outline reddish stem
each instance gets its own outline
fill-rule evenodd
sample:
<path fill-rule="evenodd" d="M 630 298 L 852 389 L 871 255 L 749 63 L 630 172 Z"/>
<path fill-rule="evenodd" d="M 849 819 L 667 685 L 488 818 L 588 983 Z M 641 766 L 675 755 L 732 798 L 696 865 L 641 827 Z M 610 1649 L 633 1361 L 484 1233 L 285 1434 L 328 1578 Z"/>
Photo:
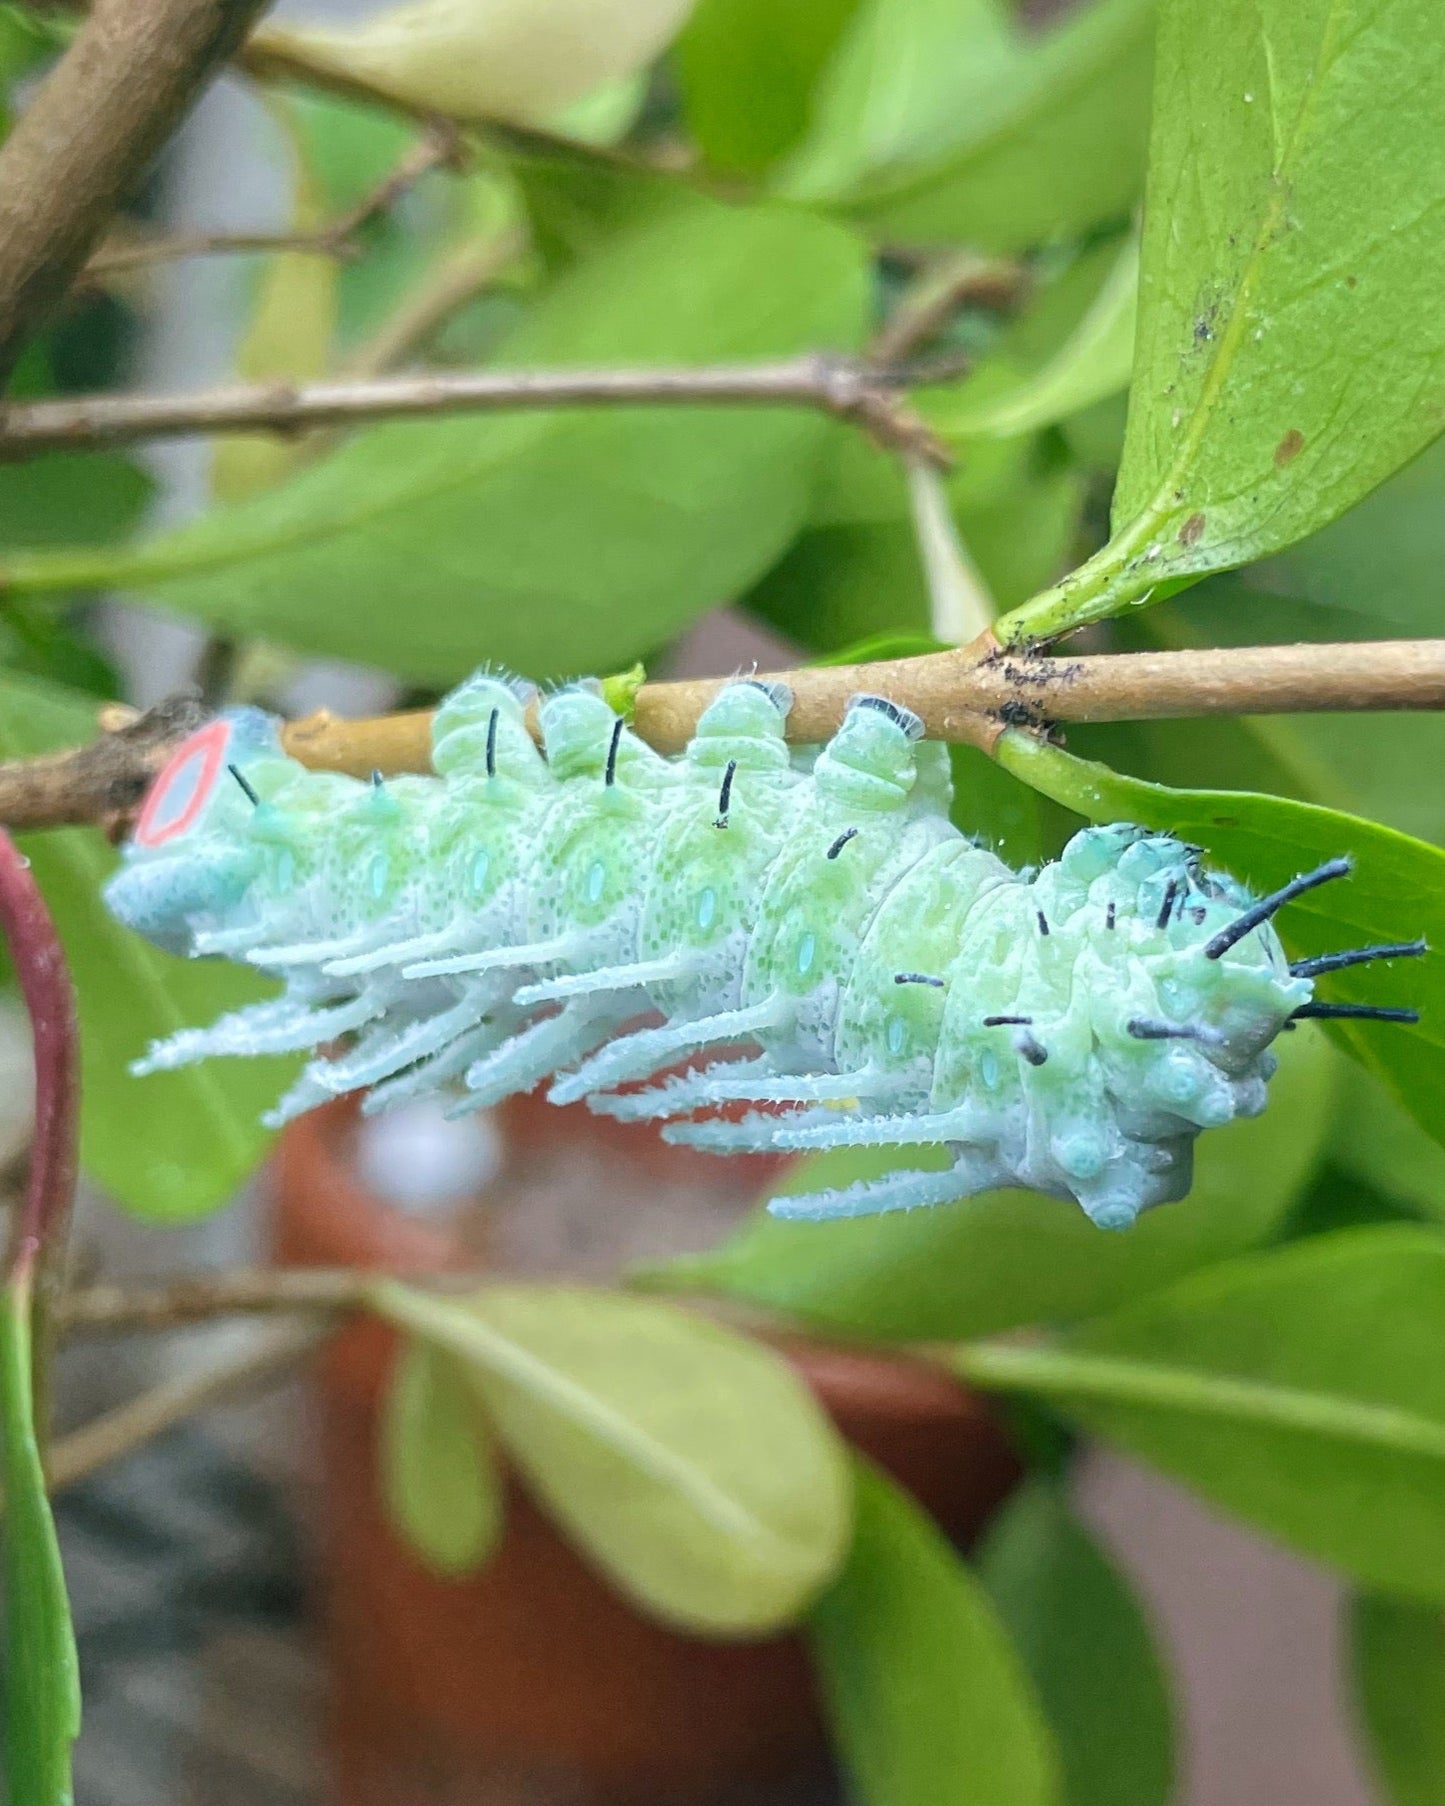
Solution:
<path fill-rule="evenodd" d="M 18 1299 L 31 1298 L 43 1310 L 48 1276 L 58 1277 L 77 1174 L 78 1039 L 73 985 L 56 930 L 28 863 L 8 836 L 0 829 L 0 925 L 31 1020 L 35 1077 L 35 1122 L 27 1193 L 12 1234 L 5 1283 Z"/>

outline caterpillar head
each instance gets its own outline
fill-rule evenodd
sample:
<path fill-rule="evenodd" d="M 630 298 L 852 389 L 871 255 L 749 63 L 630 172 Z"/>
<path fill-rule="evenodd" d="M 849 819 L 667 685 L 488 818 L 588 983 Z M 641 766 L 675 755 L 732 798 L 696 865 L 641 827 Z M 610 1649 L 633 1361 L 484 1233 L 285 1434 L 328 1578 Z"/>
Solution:
<path fill-rule="evenodd" d="M 270 800 L 299 770 L 281 751 L 275 720 L 261 711 L 247 708 L 229 711 L 199 730 L 178 748 L 151 787 L 124 855 L 124 863 L 105 886 L 105 902 L 120 921 L 168 951 L 187 953 L 198 921 L 217 919 L 242 901 L 257 868 L 257 849 L 269 826 L 283 832 L 283 825 Z"/>
<path fill-rule="evenodd" d="M 893 810 L 902 807 L 912 791 L 917 775 L 915 744 L 923 735 L 923 723 L 914 713 L 878 696 L 860 695 L 850 699 L 843 723 L 820 754 L 814 768 L 814 778 L 819 790 L 856 809 Z"/>

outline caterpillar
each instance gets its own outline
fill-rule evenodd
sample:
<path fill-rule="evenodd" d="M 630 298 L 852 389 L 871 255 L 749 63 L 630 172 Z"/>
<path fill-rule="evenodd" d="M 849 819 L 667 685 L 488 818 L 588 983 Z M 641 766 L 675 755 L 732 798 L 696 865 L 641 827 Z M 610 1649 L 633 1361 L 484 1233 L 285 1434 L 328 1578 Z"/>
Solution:
<path fill-rule="evenodd" d="M 448 695 L 434 716 L 432 776 L 359 779 L 306 769 L 283 754 L 276 720 L 251 707 L 221 714 L 180 747 L 151 789 L 106 899 L 120 921 L 175 953 L 243 960 L 284 980 L 280 996 L 153 1044 L 132 1070 L 150 1073 L 214 1056 L 312 1051 L 312 1059 L 266 1120 L 275 1126 L 339 1094 L 362 1090 L 368 1113 L 444 1090 L 466 1111 L 551 1080 L 550 1096 L 623 1119 L 659 1121 L 667 1139 L 712 1151 L 897 1146 L 901 1165 L 885 1177 L 771 1202 L 779 1215 L 836 1218 L 932 1205 L 1005 1185 L 1076 1199 L 1095 1224 L 1116 1229 L 1188 1190 L 1196 1135 L 1264 1108 L 1275 1036 L 1302 1017 L 1354 1014 L 1413 1021 L 1415 1012 L 1316 1002 L 1314 978 L 1338 966 L 1423 951 L 1423 943 L 1377 946 L 1289 964 L 1271 919 L 1292 898 L 1348 872 L 1337 858 L 1263 898 L 1202 865 L 1199 849 L 1131 824 L 1084 828 L 1040 870 L 1018 873 L 951 824 L 949 757 L 906 708 L 861 694 L 826 747 L 796 753 L 784 739 L 791 694 L 780 684 L 740 678 L 716 693 L 682 758 L 667 760 L 641 741 L 589 680 L 540 697 L 519 681 L 482 672 Z M 946 1145 L 944 1171 L 906 1165 L 908 1147 Z"/>

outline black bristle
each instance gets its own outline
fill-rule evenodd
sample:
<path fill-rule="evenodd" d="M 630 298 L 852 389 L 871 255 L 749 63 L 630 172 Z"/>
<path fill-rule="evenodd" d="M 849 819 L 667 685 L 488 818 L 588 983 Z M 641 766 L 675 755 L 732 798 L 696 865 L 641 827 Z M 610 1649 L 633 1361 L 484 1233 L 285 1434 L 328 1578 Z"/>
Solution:
<path fill-rule="evenodd" d="M 1039 1067 L 1046 1063 L 1048 1056 L 1047 1049 L 1030 1033 L 1024 1030 L 1014 1038 L 1015 1050 L 1032 1066 Z"/>
<path fill-rule="evenodd" d="M 1346 1019 L 1373 1020 L 1409 1024 L 1419 1023 L 1420 1012 L 1413 1008 L 1378 1006 L 1344 1003 L 1310 1002 L 1300 1006 L 1292 1012 L 1292 1019 L 1342 1020 Z"/>
<path fill-rule="evenodd" d="M 919 984 L 936 988 L 943 988 L 945 984 L 944 978 L 918 973 L 905 972 L 895 974 L 894 982 L 899 985 L 910 984 Z"/>
<path fill-rule="evenodd" d="M 840 834 L 828 849 L 825 857 L 829 860 L 835 860 L 847 844 L 858 835 L 859 831 L 856 827 L 850 827 Z"/>
<path fill-rule="evenodd" d="M 714 825 L 721 830 L 728 826 L 728 820 L 733 782 L 737 767 L 737 761 L 731 758 L 727 763 L 720 788 L 718 804 L 718 814 Z"/>
<path fill-rule="evenodd" d="M 1175 902 L 1180 892 L 1180 885 L 1178 879 L 1170 879 L 1166 887 L 1156 921 L 1156 929 L 1163 930 L 1168 926 Z"/>
<path fill-rule="evenodd" d="M 1201 1025 L 1172 1023 L 1155 1019 L 1135 1018 L 1127 1021 L 1126 1030 L 1133 1038 L 1145 1041 L 1188 1040 L 1206 1044 L 1217 1044 L 1223 1039 L 1220 1034 Z"/>
<path fill-rule="evenodd" d="M 982 1025 L 987 1028 L 1010 1025 L 1032 1026 L 1033 1018 L 1027 1015 L 1001 1015 L 986 1016 L 982 1020 Z"/>
<path fill-rule="evenodd" d="M 1311 977 L 1374 961 L 1399 957 L 1419 957 L 1428 952 L 1427 943 L 1422 939 L 1409 942 L 1377 944 L 1369 947 L 1326 954 L 1294 962 L 1289 969 L 1293 976 Z"/>
<path fill-rule="evenodd" d="M 1250 907 L 1210 940 L 1202 950 L 1206 958 L 1218 959 L 1242 938 L 1271 917 L 1285 904 L 1299 896 L 1330 881 L 1348 876 L 1354 863 L 1346 856 L 1328 861 L 1309 873 L 1302 874 Z"/>
<path fill-rule="evenodd" d="M 255 789 L 236 764 L 232 763 L 226 767 L 252 805 L 256 807 L 260 807 L 260 798 Z"/>
<path fill-rule="evenodd" d="M 604 776 L 605 787 L 611 788 L 615 782 L 619 744 L 624 727 L 624 720 L 619 716 L 614 723 L 609 744 Z"/>
<path fill-rule="evenodd" d="M 485 754 L 487 778 L 494 778 L 496 774 L 496 746 L 499 718 L 499 709 L 493 708 L 490 713 L 487 732 Z"/>
<path fill-rule="evenodd" d="M 1107 905 L 1105 917 L 1105 926 L 1107 930 L 1113 931 L 1116 926 L 1116 901 L 1111 898 Z"/>
<path fill-rule="evenodd" d="M 1037 923 L 1040 935 L 1046 938 L 1050 932 L 1048 921 L 1042 909 L 1036 912 Z"/>
<path fill-rule="evenodd" d="M 370 775 L 370 782 L 373 790 L 379 792 L 384 790 L 385 784 L 383 774 L 379 768 L 373 768 Z"/>

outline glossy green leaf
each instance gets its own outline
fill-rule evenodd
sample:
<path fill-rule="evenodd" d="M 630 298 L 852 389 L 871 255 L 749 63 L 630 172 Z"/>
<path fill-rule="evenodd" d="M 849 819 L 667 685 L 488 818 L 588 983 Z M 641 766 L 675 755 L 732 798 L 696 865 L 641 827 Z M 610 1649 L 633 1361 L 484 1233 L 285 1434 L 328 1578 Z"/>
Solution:
<path fill-rule="evenodd" d="M 861 0 L 792 0 L 781 8 L 772 0 L 699 0 L 676 44 L 674 58 L 687 126 L 710 164 L 720 170 L 749 174 L 760 173 L 801 138 L 809 125 L 818 77 Z"/>
<path fill-rule="evenodd" d="M 1120 248 L 1088 308 L 1069 337 L 1043 366 L 995 396 L 970 401 L 968 387 L 927 407 L 928 419 L 948 440 L 958 443 L 977 437 L 1013 437 L 1051 425 L 1127 387 L 1132 369 L 1138 280 L 1138 245 L 1131 237 Z"/>
<path fill-rule="evenodd" d="M 951 146 L 976 94 L 991 83 L 1006 80 L 1018 54 L 1006 12 L 998 0 L 864 0 L 855 11 L 819 85 L 809 132 L 791 159 L 781 185 L 793 197 L 812 201 L 846 196 L 893 168 L 930 160 Z"/>
<path fill-rule="evenodd" d="M 814 522 L 747 596 L 747 607 L 789 637 L 811 649 L 832 651 L 864 637 L 929 631 L 930 606 L 915 532 L 896 467 L 878 471 L 851 449 L 836 460 L 828 490 L 815 502 Z M 1083 492 L 1078 472 L 1034 441 L 1024 439 L 978 446 L 947 480 L 946 491 L 955 524 L 993 600 L 1005 606 L 1038 589 L 1064 565 L 1075 536 Z"/>
<path fill-rule="evenodd" d="M 1101 1233 L 1069 1202 L 1023 1192 L 995 1192 L 942 1207 L 882 1217 L 818 1223 L 786 1223 L 759 1213 L 719 1248 L 644 1274 L 646 1284 L 721 1292 L 829 1326 L 890 1339 L 948 1339 L 1030 1324 L 1081 1320 L 1148 1293 L 1191 1270 L 1244 1251 L 1274 1233 L 1316 1168 L 1328 1133 L 1338 1060 L 1323 1037 L 1303 1030 L 1288 1039 L 1265 1114 L 1203 1135 L 1198 1144 L 1194 1185 L 1187 1200 L 1150 1212 L 1126 1234 Z M 874 1176 L 899 1162 L 898 1150 L 841 1150 L 802 1161 L 779 1189 L 805 1191 Z M 944 1164 L 945 1150 L 909 1149 L 909 1165 Z"/>
<path fill-rule="evenodd" d="M 293 1061 L 219 1061 L 143 1079 L 131 1077 L 126 1066 L 154 1039 L 264 996 L 271 987 L 256 974 L 225 963 L 184 961 L 159 952 L 111 919 L 99 896 L 117 856 L 94 829 L 66 829 L 21 837 L 53 916 L 75 980 L 81 1025 L 82 1083 L 81 1157 L 85 1169 L 98 1184 L 134 1215 L 171 1222 L 193 1218 L 225 1202 L 260 1159 L 271 1139 L 259 1126 L 259 1115 L 285 1088 Z M 0 758 L 27 757 L 91 739 L 95 731 L 94 704 L 47 685 L 0 674 Z"/>
<path fill-rule="evenodd" d="M 1331 1129 L 1330 1157 L 1342 1170 L 1415 1212 L 1445 1224 L 1445 1148 L 1425 1133 L 1388 1090 L 1364 1068 L 1351 1067 Z"/>
<path fill-rule="evenodd" d="M 1350 1622 L 1354 1701 L 1364 1741 L 1382 1790 L 1382 1799 L 1394 1806 L 1445 1806 L 1445 1618 L 1440 1609 L 1380 1595 L 1364 1594 L 1351 1601 Z"/>
<path fill-rule="evenodd" d="M 1041 36 L 1011 36 L 1000 54 L 976 55 L 966 69 L 930 35 L 921 40 L 920 55 L 932 55 L 939 66 L 924 72 L 934 100 L 926 118 L 950 136 L 930 149 L 904 125 L 899 148 L 915 143 L 919 150 L 854 190 L 848 204 L 880 237 L 902 243 L 969 243 L 989 250 L 1010 251 L 1084 231 L 1130 212 L 1142 187 L 1152 61 L 1153 0 L 1096 0 Z M 939 5 L 915 0 L 913 11 L 938 14 Z"/>
<path fill-rule="evenodd" d="M 859 1806 L 1050 1806 L 1061 1799 L 1056 1757 L 1037 1700 L 981 1586 L 928 1517 L 878 1470 L 856 1463 L 856 1525 L 853 1546 L 842 1574 L 810 1614 L 810 1643 L 829 1719 Z"/>
<path fill-rule="evenodd" d="M 1439 579 L 1445 564 L 1445 441 L 1439 441 L 1338 518 L 1283 554 L 1245 572 L 1242 580 L 1259 593 L 1299 599 L 1325 612 L 1319 637 L 1367 637 L 1371 634 L 1434 636 L 1445 632 L 1445 593 Z M 1331 626 L 1332 618 L 1338 621 L 1338 636 Z"/>
<path fill-rule="evenodd" d="M 417 1338 L 403 1344 L 393 1370 L 383 1413 L 380 1460 L 383 1497 L 391 1521 L 429 1568 L 445 1576 L 460 1576 L 476 1570 L 488 1559 L 501 1533 L 504 1516 L 501 1483 L 486 1440 L 480 1407 L 455 1357 Z"/>
<path fill-rule="evenodd" d="M 0 464 L 0 546 L 27 546 L 107 542 L 123 538 L 138 526 L 155 488 L 152 479 L 140 466 L 118 453 L 53 453 L 30 460 Z"/>
<path fill-rule="evenodd" d="M 1347 1230 L 1215 1267 L 1078 1330 L 1058 1346 L 972 1344 L 956 1352 L 958 1369 L 972 1384 L 1030 1395 L 1299 1549 L 1378 1587 L 1445 1602 L 1445 1239 L 1432 1229 L 1392 1228 Z"/>
<path fill-rule="evenodd" d="M 32 1398 L 30 1313 L 8 1288 L 0 1297 L 0 1470 L 4 1491 L 4 1628 L 5 1779 L 11 1806 L 71 1806 L 71 1747 L 79 1732 L 81 1707 L 77 1660 L 64 1575 L 36 1439 Z"/>
<path fill-rule="evenodd" d="M 1098 822 L 1133 821 L 1173 832 L 1204 847 L 1212 859 L 1263 894 L 1332 857 L 1349 854 L 1356 861 L 1352 876 L 1307 893 L 1283 911 L 1275 925 L 1294 956 L 1423 937 L 1431 950 L 1424 958 L 1372 964 L 1330 975 L 1320 982 L 1319 994 L 1327 999 L 1418 1007 L 1420 1024 L 1332 1023 L 1331 1032 L 1388 1082 L 1421 1125 L 1445 1142 L 1445 851 L 1378 824 L 1309 804 L 1251 792 L 1171 789 L 1113 772 L 1108 767 L 1078 759 L 1017 730 L 1007 730 L 996 751 L 1001 765 L 1059 803 Z"/>
<path fill-rule="evenodd" d="M 850 1508 L 847 1468 L 837 1436 L 801 1380 L 779 1355 L 716 1325 L 658 1302 L 555 1286 L 497 1286 L 463 1300 L 387 1284 L 374 1297 L 378 1311 L 463 1361 L 508 1452 L 541 1500 L 583 1550 L 632 1598 L 659 1618 L 699 1633 L 740 1636 L 763 1633 L 791 1621 L 837 1569 L 847 1544 Z"/>
<path fill-rule="evenodd" d="M 979 1576 L 1030 1674 L 1059 1751 L 1065 1806 L 1165 1806 L 1173 1784 L 1173 1725 L 1168 1683 L 1141 1607 L 1121 1573 L 1071 1510 L 1060 1486 L 1036 1479 L 1014 1496 L 991 1527 L 978 1556 Z"/>
<path fill-rule="evenodd" d="M 537 121 L 646 66 L 665 46 L 686 16 L 690 0 L 584 0 L 584 4 L 538 6 L 535 0 L 470 0 L 403 0 L 352 23 L 297 25 L 265 23 L 253 33 L 257 50 L 279 52 L 291 66 L 378 91 L 413 112 L 436 112 L 476 124 L 490 120 Z"/>
<path fill-rule="evenodd" d="M 1054 633 L 1138 603 L 1163 586 L 1279 551 L 1336 517 L 1435 438 L 1445 415 L 1445 332 L 1435 300 L 1445 280 L 1445 240 L 1437 225 L 1445 193 L 1445 144 L 1436 117 L 1445 53 L 1433 0 L 1175 0 L 1164 0 L 1161 12 L 1133 401 L 1108 546 L 1063 585 L 1009 619 L 1012 637 Z"/>
<path fill-rule="evenodd" d="M 806 409 L 587 409 L 428 420 L 370 428 L 278 489 L 112 558 L 36 554 L 9 575 L 26 587 L 95 582 L 126 585 L 235 634 L 261 634 L 306 650 L 377 662 L 421 680 L 449 680 L 489 658 L 535 673 L 607 669 L 646 651 L 717 601 L 745 587 L 775 559 L 802 522 L 826 422 Z M 695 197 L 644 219 L 569 271 L 506 343 L 506 365 L 698 364 L 855 344 L 865 316 L 862 248 L 842 228 L 781 208 L 733 208 Z"/>

